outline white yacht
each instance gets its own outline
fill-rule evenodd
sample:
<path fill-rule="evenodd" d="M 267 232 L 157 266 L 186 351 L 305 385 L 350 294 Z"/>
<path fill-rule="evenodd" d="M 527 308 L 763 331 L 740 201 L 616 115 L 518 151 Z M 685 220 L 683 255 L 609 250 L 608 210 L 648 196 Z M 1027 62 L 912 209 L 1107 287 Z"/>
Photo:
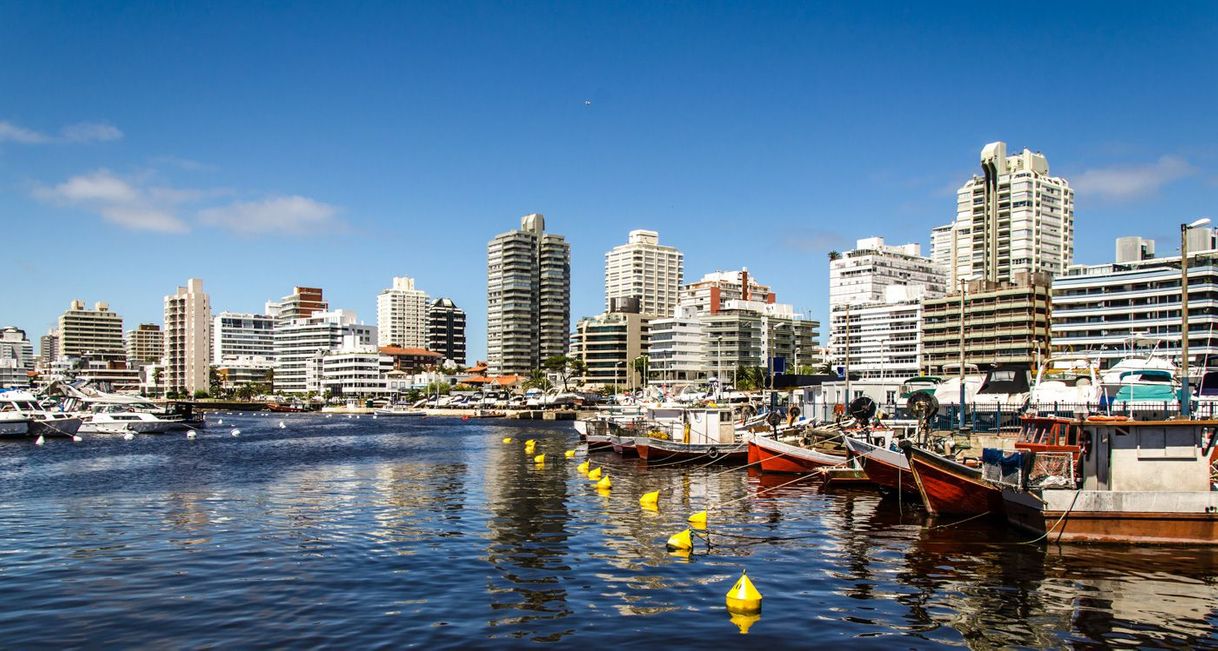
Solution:
<path fill-rule="evenodd" d="M 1038 369 L 1028 402 L 1033 409 L 1042 410 L 1062 410 L 1085 411 L 1099 405 L 1101 394 L 1101 389 L 1097 362 L 1088 356 L 1068 355 L 1056 355 L 1051 357 Z"/>
<path fill-rule="evenodd" d="M 81 419 L 63 412 L 49 411 L 40 405 L 36 396 L 28 391 L 15 389 L 0 390 L 0 435 L 26 437 L 74 437 L 82 425 Z"/>
<path fill-rule="evenodd" d="M 90 416 L 80 427 L 80 432 L 100 434 L 123 434 L 127 433 L 156 434 L 194 429 L 187 421 L 176 419 L 167 419 L 151 412 L 120 404 L 97 405 Z"/>
<path fill-rule="evenodd" d="M 956 364 L 946 364 L 943 369 L 942 380 L 934 385 L 933 395 L 941 407 L 953 406 L 958 407 L 960 403 L 960 391 L 961 381 L 959 375 L 960 366 Z M 966 404 L 973 404 L 973 401 L 985 378 L 976 364 L 966 364 L 964 368 L 964 380 Z"/>
<path fill-rule="evenodd" d="M 1148 409 L 1169 410 L 1173 402 L 1178 403 L 1180 386 L 1178 378 L 1178 368 L 1172 359 L 1159 351 L 1160 340 L 1139 336 L 1126 339 L 1127 355 L 1101 374 L 1102 401 L 1107 404 L 1114 413 L 1123 413 Z"/>

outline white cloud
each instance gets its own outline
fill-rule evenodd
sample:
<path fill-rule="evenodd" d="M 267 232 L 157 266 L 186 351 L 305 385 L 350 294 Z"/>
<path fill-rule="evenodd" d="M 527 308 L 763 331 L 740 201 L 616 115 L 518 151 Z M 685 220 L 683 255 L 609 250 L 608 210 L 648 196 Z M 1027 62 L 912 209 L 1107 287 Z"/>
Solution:
<path fill-rule="evenodd" d="M 122 138 L 124 134 L 116 127 L 107 123 L 79 123 L 64 127 L 60 133 L 60 139 L 65 142 L 76 143 L 99 142 L 118 140 Z"/>
<path fill-rule="evenodd" d="M 128 229 L 168 233 L 183 233 L 189 230 L 188 225 L 176 215 L 174 209 L 183 199 L 159 191 L 159 188 L 143 188 L 104 169 L 73 177 L 53 187 L 37 187 L 34 192 L 37 198 L 50 203 L 73 206 L 95 212 L 110 222 Z"/>
<path fill-rule="evenodd" d="M 1070 178 L 1071 183 L 1079 194 L 1088 195 L 1103 199 L 1128 199 L 1155 194 L 1166 184 L 1195 173 L 1195 168 L 1182 158 L 1171 156 L 1163 156 L 1158 161 L 1149 164 L 1091 169 Z"/>
<path fill-rule="evenodd" d="M 103 142 L 121 139 L 124 133 L 116 127 L 107 123 L 77 123 L 61 128 L 58 135 L 51 135 L 30 129 L 5 121 L 0 121 L 0 142 L 12 142 L 22 144 L 75 143 Z"/>
<path fill-rule="evenodd" d="M 6 121 L 0 121 L 0 142 L 14 142 L 24 144 L 37 144 L 48 142 L 49 138 L 45 135 L 29 129 L 23 128 Z"/>
<path fill-rule="evenodd" d="M 294 195 L 283 197 L 275 197 L 253 202 L 237 202 L 224 206 L 206 209 L 199 212 L 199 218 L 201 222 L 246 234 L 271 233 L 307 234 L 316 229 L 327 228 L 337 226 L 336 207 L 305 197 Z"/>

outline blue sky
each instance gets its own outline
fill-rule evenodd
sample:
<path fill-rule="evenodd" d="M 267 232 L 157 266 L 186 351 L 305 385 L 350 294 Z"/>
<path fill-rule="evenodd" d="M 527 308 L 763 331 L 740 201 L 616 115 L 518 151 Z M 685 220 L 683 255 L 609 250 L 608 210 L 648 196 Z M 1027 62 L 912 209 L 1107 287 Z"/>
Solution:
<path fill-rule="evenodd" d="M 601 310 L 603 254 L 634 228 L 652 228 L 686 252 L 686 277 L 746 265 L 784 301 L 823 320 L 827 301 L 827 252 L 871 235 L 928 244 L 928 230 L 954 217 L 954 190 L 975 171 L 980 147 L 994 139 L 1046 153 L 1052 170 L 1076 185 L 1077 261 L 1107 262 L 1117 235 L 1156 236 L 1161 254 L 1173 250 L 1177 223 L 1218 214 L 1218 4 L 1105 2 L 994 6 L 971 3 L 402 3 L 21 3 L 0 1 L 0 220 L 5 231 L 7 279 L 0 286 L 0 321 L 42 335 L 72 298 L 109 301 L 130 326 L 161 319 L 161 298 L 190 277 L 202 277 L 216 310 L 253 311 L 297 285 L 323 286 L 332 306 L 348 308 L 375 323 L 375 296 L 396 275 L 412 275 L 429 294 L 450 296 L 470 314 L 471 357 L 485 354 L 485 242 L 529 212 L 545 213 L 549 230 L 566 235 L 573 246 L 573 319 Z"/>

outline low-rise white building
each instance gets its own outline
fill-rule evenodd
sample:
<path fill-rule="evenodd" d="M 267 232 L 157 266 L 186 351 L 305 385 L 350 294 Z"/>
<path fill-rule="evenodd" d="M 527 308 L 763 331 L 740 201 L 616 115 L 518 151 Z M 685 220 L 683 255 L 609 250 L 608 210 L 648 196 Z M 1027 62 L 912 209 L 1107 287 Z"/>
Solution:
<path fill-rule="evenodd" d="M 356 345 L 318 353 L 321 391 L 325 395 L 355 397 L 375 397 L 395 392 L 387 383 L 387 376 L 393 369 L 393 358 L 380 352 L 376 345 Z"/>

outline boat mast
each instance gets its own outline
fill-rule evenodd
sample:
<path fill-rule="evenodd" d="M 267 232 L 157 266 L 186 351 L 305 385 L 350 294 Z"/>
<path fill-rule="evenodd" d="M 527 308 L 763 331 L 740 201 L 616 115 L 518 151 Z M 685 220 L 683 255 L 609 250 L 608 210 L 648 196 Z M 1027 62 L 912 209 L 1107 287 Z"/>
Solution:
<path fill-rule="evenodd" d="M 961 279 L 959 310 L 959 369 L 958 369 L 960 397 L 959 403 L 960 407 L 959 420 L 959 429 L 964 430 L 966 420 L 965 416 L 966 402 L 965 373 L 965 327 L 964 323 L 965 311 L 965 294 L 967 286 L 967 282 Z"/>

